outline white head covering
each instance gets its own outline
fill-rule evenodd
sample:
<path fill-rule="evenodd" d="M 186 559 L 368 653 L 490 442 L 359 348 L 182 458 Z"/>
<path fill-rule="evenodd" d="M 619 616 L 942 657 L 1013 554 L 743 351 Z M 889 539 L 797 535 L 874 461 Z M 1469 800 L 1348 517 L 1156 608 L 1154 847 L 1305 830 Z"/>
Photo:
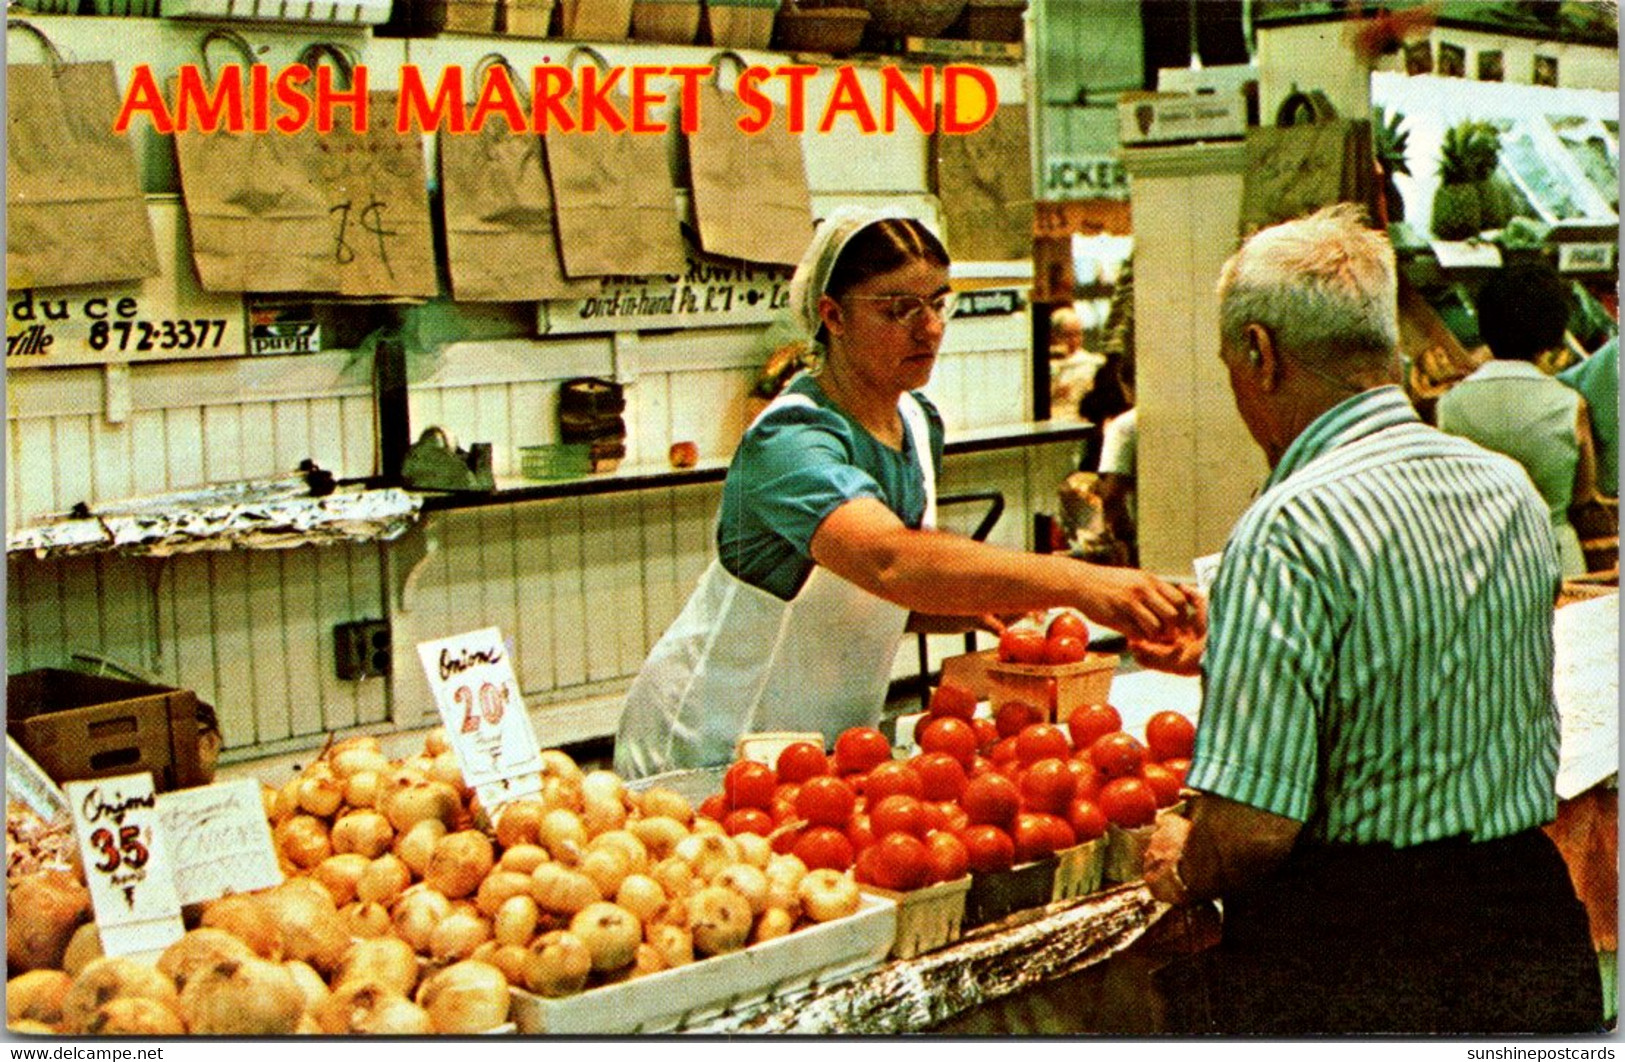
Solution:
<path fill-rule="evenodd" d="M 891 219 L 921 220 L 900 206 L 890 205 L 875 207 L 856 205 L 842 205 L 832 210 L 818 225 L 807 249 L 795 270 L 790 283 L 790 307 L 796 319 L 808 336 L 816 337 L 822 324 L 818 309 L 819 301 L 825 292 L 832 269 L 848 242 L 861 230 L 880 221 Z"/>

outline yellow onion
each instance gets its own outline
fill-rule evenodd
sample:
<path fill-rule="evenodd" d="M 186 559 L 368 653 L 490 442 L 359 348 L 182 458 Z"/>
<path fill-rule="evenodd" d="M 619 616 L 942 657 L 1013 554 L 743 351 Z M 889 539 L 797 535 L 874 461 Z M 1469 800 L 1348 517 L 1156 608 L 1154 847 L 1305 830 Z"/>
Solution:
<path fill-rule="evenodd" d="M 443 726 L 436 726 L 425 733 L 423 751 L 426 756 L 433 757 L 443 754 L 451 749 L 451 745 L 448 734 Z"/>
<path fill-rule="evenodd" d="M 364 770 L 355 773 L 346 778 L 344 791 L 345 803 L 352 808 L 359 808 L 371 809 L 375 808 L 383 790 L 383 775 L 380 771 Z"/>
<path fill-rule="evenodd" d="M 327 827 L 320 818 L 301 812 L 290 817 L 275 827 L 273 837 L 278 851 L 297 867 L 307 870 L 312 869 L 333 853 Z"/>
<path fill-rule="evenodd" d="M 208 926 L 201 926 L 187 932 L 167 947 L 157 959 L 156 966 L 178 987 L 183 987 L 195 972 L 219 963 L 255 957 L 249 944 L 224 929 Z"/>
<path fill-rule="evenodd" d="M 804 912 L 814 921 L 823 922 L 851 915 L 861 907 L 861 894 L 851 874 L 825 868 L 810 870 L 798 886 L 798 895 Z"/>
<path fill-rule="evenodd" d="M 522 968 L 522 983 L 527 990 L 540 996 L 555 998 L 570 995 L 582 990 L 592 970 L 592 957 L 585 944 L 571 932 L 552 931 L 537 938 L 528 949 L 527 961 Z"/>
<path fill-rule="evenodd" d="M 650 865 L 649 848 L 634 834 L 625 828 L 603 832 L 593 837 L 589 843 L 589 851 L 604 848 L 613 848 L 627 857 L 630 872 L 645 872 Z"/>
<path fill-rule="evenodd" d="M 72 1034 L 87 1032 L 97 1011 L 108 1002 L 116 998 L 139 997 L 151 1000 L 179 1015 L 179 998 L 173 981 L 156 967 L 125 957 L 105 956 L 89 963 L 74 980 L 62 999 L 63 1031 Z"/>
<path fill-rule="evenodd" d="M 6 982 L 6 1005 L 8 1025 L 25 1020 L 37 1021 L 47 1025 L 55 1025 L 63 1019 L 63 1000 L 73 981 L 72 977 L 60 970 L 33 970 L 17 975 Z"/>
<path fill-rule="evenodd" d="M 769 889 L 769 881 L 763 871 L 746 863 L 735 863 L 723 868 L 713 879 L 714 883 L 731 889 L 745 898 L 749 904 L 753 915 L 760 915 L 767 907 L 766 901 Z"/>
<path fill-rule="evenodd" d="M 443 895 L 420 883 L 409 888 L 396 902 L 391 911 L 396 934 L 417 952 L 426 953 L 434 926 L 452 912 L 451 902 Z"/>
<path fill-rule="evenodd" d="M 320 974 L 308 964 L 300 961 L 286 961 L 281 964 L 298 988 L 304 1000 L 304 1009 L 306 1013 L 314 1012 L 330 994 L 329 987 Z"/>
<path fill-rule="evenodd" d="M 795 923 L 795 915 L 784 907 L 768 907 L 759 915 L 751 935 L 751 943 L 758 943 L 784 936 L 791 932 Z"/>
<path fill-rule="evenodd" d="M 601 896 L 610 897 L 615 895 L 630 869 L 629 861 L 622 851 L 616 847 L 591 849 L 584 854 L 577 868 L 580 872 L 592 879 Z"/>
<path fill-rule="evenodd" d="M 614 895 L 614 902 L 630 911 L 645 923 L 652 918 L 668 903 L 668 896 L 659 882 L 645 874 L 630 874 L 623 878 L 617 891 Z"/>
<path fill-rule="evenodd" d="M 426 870 L 436 844 L 448 831 L 446 824 L 438 819 L 431 818 L 420 822 L 398 835 L 393 850 L 417 878 L 421 878 Z"/>
<path fill-rule="evenodd" d="M 335 853 L 358 853 L 370 859 L 378 857 L 389 850 L 394 839 L 394 830 L 385 816 L 375 810 L 359 809 L 346 812 L 335 821 L 330 832 L 332 846 Z"/>
<path fill-rule="evenodd" d="M 487 1032 L 507 1021 L 511 999 L 507 980 L 502 971 L 487 963 L 463 960 L 435 973 L 420 985 L 415 996 L 416 1002 L 428 1012 L 437 1032 L 450 1034 L 467 1034 Z"/>
<path fill-rule="evenodd" d="M 260 894 L 283 937 L 283 958 L 308 962 L 320 972 L 327 973 L 335 967 L 350 941 L 330 895 L 320 885 L 299 886 L 296 879 Z"/>
<path fill-rule="evenodd" d="M 556 807 L 545 814 L 539 826 L 539 838 L 542 845 L 553 859 L 571 865 L 578 863 L 589 839 L 589 834 L 581 816 L 574 811 Z"/>
<path fill-rule="evenodd" d="M 613 903 L 601 901 L 587 906 L 572 917 L 568 930 L 586 945 L 591 956 L 593 969 L 597 971 L 614 971 L 631 964 L 635 957 L 636 946 L 643 938 L 642 924 L 634 914 Z"/>
<path fill-rule="evenodd" d="M 540 752 L 541 772 L 544 778 L 554 777 L 570 781 L 581 782 L 584 773 L 574 759 L 560 749 L 548 749 Z"/>
<path fill-rule="evenodd" d="M 89 961 L 102 955 L 103 951 L 99 933 L 94 922 L 86 922 L 75 930 L 64 952 L 61 962 L 62 970 L 75 977 Z"/>
<path fill-rule="evenodd" d="M 763 870 L 774 854 L 769 839 L 754 833 L 742 833 L 734 836 L 734 840 L 739 850 L 741 862 Z"/>
<path fill-rule="evenodd" d="M 574 914 L 587 906 L 604 898 L 591 878 L 566 866 L 552 862 L 539 865 L 532 874 L 532 895 L 542 910 L 556 914 Z"/>
<path fill-rule="evenodd" d="M 411 871 L 402 859 L 391 853 L 386 853 L 368 862 L 357 879 L 355 891 L 356 898 L 362 902 L 390 905 L 411 885 Z"/>
<path fill-rule="evenodd" d="M 494 917 L 499 909 L 510 897 L 531 894 L 532 881 L 529 874 L 498 868 L 489 873 L 479 885 L 475 899 L 476 906 L 480 913 L 487 917 Z"/>
<path fill-rule="evenodd" d="M 18 973 L 33 969 L 60 967 L 67 947 L 79 926 L 91 918 L 90 893 L 72 872 L 45 870 L 23 876 L 9 885 L 7 897 L 7 972 Z"/>
<path fill-rule="evenodd" d="M 540 908 L 532 896 L 525 894 L 512 896 L 505 900 L 492 917 L 492 934 L 497 944 L 525 946 L 533 939 L 540 921 Z"/>
<path fill-rule="evenodd" d="M 392 931 L 392 922 L 389 909 L 381 903 L 360 901 L 358 900 L 340 909 L 339 913 L 341 921 L 352 938 L 374 938 L 384 936 Z"/>
<path fill-rule="evenodd" d="M 644 845 L 653 860 L 664 859 L 674 851 L 678 843 L 691 834 L 688 827 L 674 818 L 663 816 L 653 816 L 628 821 L 626 829 Z"/>
<path fill-rule="evenodd" d="M 376 982 L 358 981 L 338 986 L 314 1015 L 322 1032 L 331 1035 L 355 1034 L 405 1036 L 431 1035 L 435 1029 L 428 1013 L 396 990 Z"/>
<path fill-rule="evenodd" d="M 525 966 L 530 954 L 525 946 L 513 944 L 503 944 L 492 941 L 477 951 L 475 958 L 488 963 L 501 971 L 510 985 L 522 987 Z"/>
<path fill-rule="evenodd" d="M 513 801 L 502 807 L 497 816 L 495 830 L 498 843 L 504 850 L 522 844 L 537 844 L 540 823 L 547 810 L 539 801 L 527 799 Z"/>
<path fill-rule="evenodd" d="M 433 757 L 428 772 L 430 780 L 444 783 L 460 791 L 465 788 L 464 778 L 460 764 L 454 752 L 448 750 Z"/>
<path fill-rule="evenodd" d="M 81 1031 L 86 1035 L 105 1036 L 179 1036 L 188 1032 L 181 1018 L 171 1006 L 150 997 L 116 997 L 101 1006 L 85 1020 Z"/>
<path fill-rule="evenodd" d="M 692 963 L 695 957 L 692 935 L 686 926 L 664 923 L 646 927 L 646 942 L 660 954 L 667 967 L 672 968 Z"/>
<path fill-rule="evenodd" d="M 518 872 L 528 875 L 540 864 L 550 859 L 545 849 L 533 844 L 521 844 L 505 849 L 498 860 L 498 866 L 501 870 Z"/>
<path fill-rule="evenodd" d="M 427 781 L 402 785 L 394 784 L 399 777 L 398 773 L 387 780 L 379 796 L 378 810 L 384 812 L 396 832 L 406 832 L 421 821 L 437 819 L 450 828 L 461 809 L 461 801 L 457 791 L 441 782 Z"/>
<path fill-rule="evenodd" d="M 732 838 L 718 834 L 703 834 L 695 833 L 677 845 L 674 854 L 690 863 L 700 879 L 708 881 L 725 866 L 739 861 L 739 850 Z"/>
<path fill-rule="evenodd" d="M 344 783 L 329 771 L 313 771 L 301 778 L 297 789 L 299 809 L 303 813 L 320 818 L 331 818 L 342 804 L 344 793 Z"/>
<path fill-rule="evenodd" d="M 693 805 L 687 798 L 669 788 L 663 787 L 654 787 L 637 795 L 636 799 L 644 817 L 649 818 L 666 817 L 685 827 L 693 818 Z"/>
<path fill-rule="evenodd" d="M 311 870 L 311 877 L 324 886 L 332 897 L 335 905 L 342 906 L 356 899 L 358 882 L 371 863 L 370 858 L 356 851 L 330 856 Z"/>
<path fill-rule="evenodd" d="M 294 1033 L 305 1007 L 305 995 L 288 970 L 279 964 L 256 958 L 223 961 L 194 973 L 180 993 L 181 1012 L 191 1033 L 203 1035 L 268 1036 Z"/>
<path fill-rule="evenodd" d="M 430 934 L 429 956 L 438 962 L 453 962 L 469 958 L 478 946 L 492 939 L 492 928 L 490 922 L 474 912 L 455 911 L 439 923 Z"/>
<path fill-rule="evenodd" d="M 732 951 L 744 946 L 753 924 L 749 901 L 731 889 L 714 885 L 703 888 L 688 898 L 689 929 L 697 952 L 704 955 L 714 955 Z"/>
<path fill-rule="evenodd" d="M 390 769 L 391 764 L 375 741 L 370 744 L 352 740 L 343 744 L 343 748 L 337 745 L 329 753 L 328 760 L 333 774 L 341 779 L 349 779 L 360 773 L 367 772 L 382 774 Z"/>
<path fill-rule="evenodd" d="M 417 984 L 419 973 L 418 957 L 409 943 L 399 938 L 383 937 L 352 942 L 331 981 L 335 988 L 346 984 L 367 982 L 380 984 L 405 996 L 410 994 Z"/>
<path fill-rule="evenodd" d="M 494 866 L 495 856 L 491 842 L 484 834 L 476 830 L 464 830 L 448 834 L 437 842 L 424 873 L 424 882 L 452 899 L 473 895 Z"/>
<path fill-rule="evenodd" d="M 209 902 L 204 906 L 200 919 L 200 926 L 221 929 L 245 943 L 253 953 L 262 958 L 277 962 L 282 958 L 283 944 L 281 933 L 261 898 L 254 894 L 233 894 Z"/>

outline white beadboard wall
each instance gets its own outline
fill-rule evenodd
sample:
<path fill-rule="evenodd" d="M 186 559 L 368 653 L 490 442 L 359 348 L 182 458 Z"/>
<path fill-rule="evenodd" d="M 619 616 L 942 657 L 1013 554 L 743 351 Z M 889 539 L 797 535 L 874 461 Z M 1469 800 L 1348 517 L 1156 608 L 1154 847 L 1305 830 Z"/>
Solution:
<path fill-rule="evenodd" d="M 618 696 L 709 563 L 720 484 L 704 484 L 438 513 L 399 543 L 199 554 L 161 560 L 98 556 L 55 561 L 14 558 L 7 563 L 8 671 L 63 665 L 75 651 L 104 657 L 195 690 L 220 711 L 230 760 L 317 747 L 328 733 L 422 725 L 435 715 L 413 646 L 418 641 L 495 623 L 513 640 L 522 686 L 548 744 L 612 731 Z M 74 506 L 288 472 L 307 457 L 344 479 L 374 472 L 376 437 L 368 358 L 341 350 L 317 355 L 14 371 L 7 373 L 6 527 L 17 528 Z M 491 441 L 499 476 L 518 473 L 518 446 L 554 441 L 557 384 L 575 375 L 610 376 L 628 386 L 629 464 L 663 466 L 670 441 L 693 440 L 705 458 L 725 460 L 759 404 L 748 393 L 766 353 L 758 327 L 540 339 L 506 337 L 449 344 L 412 359 L 410 409 L 414 430 L 440 423 L 462 442 Z M 1030 415 L 1030 322 L 1023 315 L 955 322 L 930 389 L 951 431 L 1020 423 Z M 926 137 L 907 133 L 881 138 L 839 133 L 805 140 L 808 173 L 817 210 L 845 200 L 906 201 L 932 210 Z M 1009 506 L 992 539 L 1015 548 L 1026 544 L 1034 511 L 1054 509 L 1055 487 L 1071 466 L 1072 446 L 1059 444 L 950 458 L 942 491 L 1001 490 Z M 39 17 L 72 60 L 113 59 L 123 84 L 134 53 L 165 71 L 193 59 L 203 28 L 183 23 Z M 352 619 L 389 618 L 396 650 L 389 677 L 348 683 L 334 677 L 333 626 Z M 409 58 L 430 81 L 444 64 L 473 65 L 491 42 L 443 40 L 358 43 L 376 77 Z M 176 190 L 168 139 L 141 133 L 137 144 L 145 188 L 157 194 Z M 295 28 L 246 28 L 249 41 L 273 62 L 286 61 L 307 35 Z M 502 50 L 519 67 L 558 58 L 559 42 L 510 42 Z M 650 62 L 672 50 L 629 44 L 603 49 L 611 63 Z M 1022 98 L 1020 69 L 994 69 L 1004 102 Z M 969 531 L 981 507 L 945 510 L 943 525 Z M 816 106 L 834 83 L 826 71 L 809 88 Z M 899 656 L 898 675 L 915 667 L 912 641 Z M 705 61 L 709 53 L 696 49 L 665 61 Z M 935 655 L 957 651 L 959 639 L 947 639 Z M 685 171 L 673 136 L 673 172 Z M 147 41 L 133 52 L 118 41 Z"/>

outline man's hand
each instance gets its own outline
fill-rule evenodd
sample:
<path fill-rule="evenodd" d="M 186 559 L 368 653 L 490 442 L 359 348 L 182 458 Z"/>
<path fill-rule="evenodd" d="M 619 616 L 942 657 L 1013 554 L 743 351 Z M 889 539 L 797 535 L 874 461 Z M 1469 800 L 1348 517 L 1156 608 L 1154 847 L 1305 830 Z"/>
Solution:
<path fill-rule="evenodd" d="M 1183 624 L 1190 606 L 1186 592 L 1140 569 L 1112 567 L 1079 562 L 1081 571 L 1078 607 L 1090 620 L 1118 631 L 1130 638 L 1150 639 L 1168 637 L 1167 632 Z"/>
<path fill-rule="evenodd" d="M 1168 627 L 1159 635 L 1149 638 L 1128 638 L 1128 646 L 1136 661 L 1144 667 L 1180 675 L 1198 675 L 1205 646 L 1207 630 L 1207 602 L 1205 596 L 1193 589 L 1181 587 L 1187 603 L 1185 613 L 1178 622 Z"/>
<path fill-rule="evenodd" d="M 1164 814 L 1158 816 L 1143 862 L 1145 880 L 1153 896 L 1159 900 L 1174 905 L 1188 904 L 1192 898 L 1180 877 L 1178 868 L 1192 825 L 1189 820 L 1177 815 Z"/>

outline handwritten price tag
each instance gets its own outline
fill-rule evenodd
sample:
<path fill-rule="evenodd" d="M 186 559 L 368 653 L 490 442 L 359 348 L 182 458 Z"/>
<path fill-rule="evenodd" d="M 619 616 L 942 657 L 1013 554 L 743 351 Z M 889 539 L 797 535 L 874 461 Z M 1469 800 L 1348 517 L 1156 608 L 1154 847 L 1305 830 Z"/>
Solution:
<path fill-rule="evenodd" d="M 250 778 L 166 793 L 157 799 L 161 832 L 167 842 L 176 891 L 182 904 L 191 904 L 227 895 L 272 887 L 283 880 L 275 854 L 257 783 Z"/>
<path fill-rule="evenodd" d="M 500 630 L 493 627 L 418 645 L 418 651 L 451 743 L 461 766 L 466 784 L 475 789 L 489 814 L 513 800 L 539 792 L 541 761 L 537 744 Z"/>
<path fill-rule="evenodd" d="M 105 954 L 120 955 L 159 951 L 184 934 L 179 901 L 164 841 L 153 780 L 150 773 L 65 783 L 81 857 Z"/>

